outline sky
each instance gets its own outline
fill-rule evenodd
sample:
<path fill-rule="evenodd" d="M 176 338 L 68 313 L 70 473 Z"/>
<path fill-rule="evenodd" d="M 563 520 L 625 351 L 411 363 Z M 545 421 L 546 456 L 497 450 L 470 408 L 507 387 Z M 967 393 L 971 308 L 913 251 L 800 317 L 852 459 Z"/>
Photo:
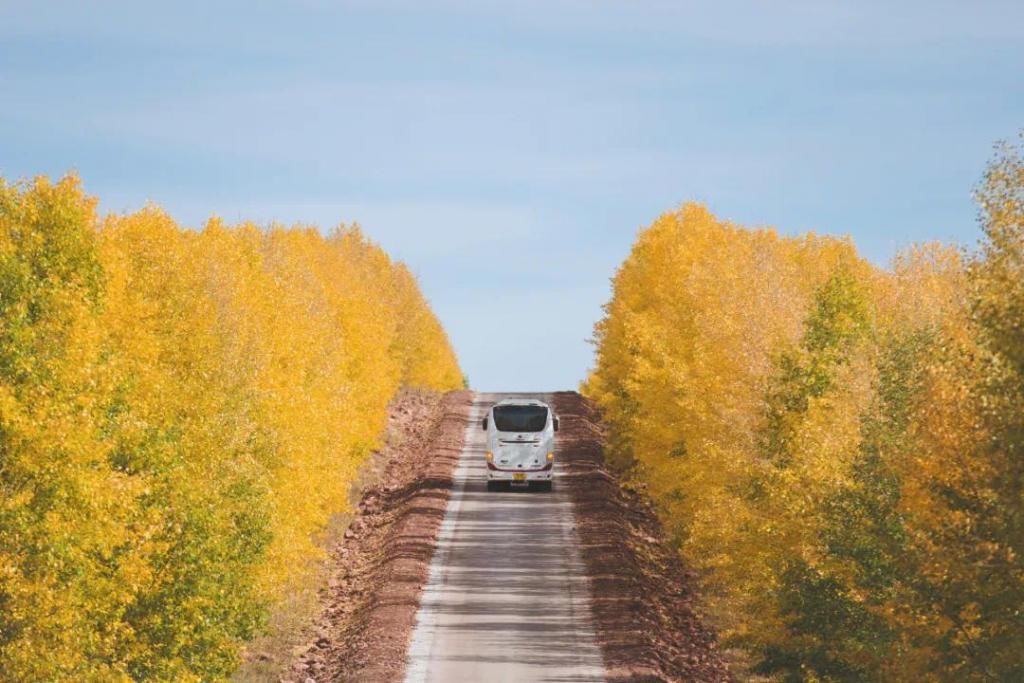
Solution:
<path fill-rule="evenodd" d="M 793 234 L 809 231 L 850 236 L 865 256 L 881 265 L 913 241 L 940 240 L 972 245 L 979 237 L 972 195 L 997 140 L 1014 138 L 1024 124 L 1024 2 L 959 0 L 714 2 L 489 1 L 485 0 L 312 2 L 0 2 L 0 176 L 10 180 L 77 171 L 104 211 L 131 211 L 155 201 L 183 224 L 198 228 L 214 213 L 229 221 L 313 223 L 325 228 L 357 220 L 369 236 L 411 267 L 446 328 L 474 389 L 533 391 L 576 388 L 593 362 L 592 329 L 610 295 L 609 282 L 640 228 L 689 199 L 702 202 L 723 219 Z"/>

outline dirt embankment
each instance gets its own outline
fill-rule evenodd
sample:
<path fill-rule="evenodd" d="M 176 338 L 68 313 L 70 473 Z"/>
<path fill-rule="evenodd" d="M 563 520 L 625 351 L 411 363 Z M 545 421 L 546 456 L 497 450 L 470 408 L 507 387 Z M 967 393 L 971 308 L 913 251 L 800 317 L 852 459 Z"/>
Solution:
<path fill-rule="evenodd" d="M 604 438 L 596 411 L 576 392 L 556 393 L 553 406 L 561 418 L 560 445 L 560 466 L 573 499 L 582 556 L 590 576 L 595 627 L 610 683 L 669 681 L 714 682 L 733 680 L 719 650 L 716 636 L 703 620 L 697 609 L 695 576 L 683 566 L 677 553 L 664 541 L 661 526 L 650 503 L 644 498 L 620 486 L 616 475 L 604 466 L 603 453 Z"/>
<path fill-rule="evenodd" d="M 321 612 L 309 641 L 297 649 L 291 671 L 283 680 L 298 683 L 346 681 L 393 683 L 401 680 L 409 639 L 453 481 L 452 476 L 460 454 L 473 398 L 471 392 L 457 392 L 438 400 L 424 397 L 396 406 L 390 419 L 388 444 L 378 457 L 379 471 L 372 484 L 365 488 L 350 530 L 330 549 L 331 570 L 328 587 L 320 594 Z M 733 681 L 713 633 L 698 612 L 695 579 L 666 541 L 652 506 L 645 498 L 620 486 L 616 475 L 604 466 L 603 455 L 604 438 L 596 412 L 578 393 L 555 393 L 554 406 L 562 420 L 559 441 L 560 485 L 570 490 L 581 554 L 590 580 L 594 624 L 610 683 Z"/>
<path fill-rule="evenodd" d="M 426 397 L 395 406 L 390 416 L 388 443 L 378 457 L 381 472 L 363 491 L 354 520 L 342 538 L 330 548 L 329 585 L 320 593 L 321 611 L 309 642 L 298 648 L 291 672 L 284 680 L 297 682 L 356 681 L 363 683 L 389 683 L 400 680 L 404 670 L 404 660 L 419 601 L 419 595 L 427 577 L 436 538 L 452 486 L 452 475 L 461 451 L 472 400 L 471 392 L 455 392 L 433 401 Z"/>

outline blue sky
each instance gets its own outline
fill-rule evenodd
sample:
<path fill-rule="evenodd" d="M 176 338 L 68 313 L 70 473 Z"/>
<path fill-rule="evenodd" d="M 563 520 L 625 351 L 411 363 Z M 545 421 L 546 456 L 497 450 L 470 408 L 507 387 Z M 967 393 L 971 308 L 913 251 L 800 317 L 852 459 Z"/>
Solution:
<path fill-rule="evenodd" d="M 723 218 L 795 232 L 850 234 L 864 254 L 880 264 L 910 242 L 940 238 L 972 244 L 978 237 L 971 194 L 997 139 L 1013 138 L 1024 125 L 1024 3 L 1016 1 L 769 2 L 395 1 L 223 3 L 51 2 L 0 4 L 0 175 L 10 179 L 77 170 L 104 210 L 133 210 L 152 199 L 185 224 L 199 226 L 214 212 L 227 220 L 313 222 L 324 227 L 355 220 L 377 241 L 412 267 L 446 327 L 475 388 L 536 390 L 575 387 L 593 360 L 587 340 L 609 294 L 608 281 L 639 228 L 688 199 L 702 200 Z"/>

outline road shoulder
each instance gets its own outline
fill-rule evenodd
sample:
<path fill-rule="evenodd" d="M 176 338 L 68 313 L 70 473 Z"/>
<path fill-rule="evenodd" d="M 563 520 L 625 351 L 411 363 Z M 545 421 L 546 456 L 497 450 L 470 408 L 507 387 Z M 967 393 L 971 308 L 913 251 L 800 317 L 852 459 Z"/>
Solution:
<path fill-rule="evenodd" d="M 434 550 L 435 542 L 452 488 L 454 471 L 462 451 L 467 421 L 472 405 L 472 392 L 462 391 L 445 395 L 436 413 L 415 416 L 402 426 L 402 437 L 384 448 L 384 471 L 378 482 L 364 490 L 355 517 L 345 535 L 330 551 L 331 570 L 328 586 L 321 594 L 322 610 L 311 641 L 300 649 L 289 680 L 304 683 L 311 681 L 359 681 L 363 683 L 390 683 L 402 680 L 406 651 Z"/>
<path fill-rule="evenodd" d="M 559 462 L 572 495 L 581 553 L 590 578 L 591 608 L 610 683 L 673 681 L 716 682 L 733 680 L 721 655 L 715 634 L 697 611 L 696 577 L 684 567 L 678 555 L 666 542 L 652 505 L 645 498 L 620 486 L 617 476 L 605 466 L 603 456 L 604 437 L 596 410 L 576 392 L 560 392 L 554 395 L 554 407 L 561 419 Z"/>

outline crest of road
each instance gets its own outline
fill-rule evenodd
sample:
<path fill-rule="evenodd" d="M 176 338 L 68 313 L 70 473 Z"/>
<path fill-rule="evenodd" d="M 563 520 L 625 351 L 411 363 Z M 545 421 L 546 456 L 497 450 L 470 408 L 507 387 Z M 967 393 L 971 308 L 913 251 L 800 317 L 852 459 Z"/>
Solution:
<path fill-rule="evenodd" d="M 585 570 L 579 554 L 571 498 L 558 473 L 557 442 L 554 491 L 486 490 L 486 438 L 479 422 L 490 406 L 507 396 L 533 397 L 552 403 L 542 394 L 476 394 L 463 448 L 456 470 L 453 489 L 441 527 L 407 655 L 405 683 L 530 681 L 535 682 L 579 682 L 604 681 L 604 670 L 591 619 Z"/>

